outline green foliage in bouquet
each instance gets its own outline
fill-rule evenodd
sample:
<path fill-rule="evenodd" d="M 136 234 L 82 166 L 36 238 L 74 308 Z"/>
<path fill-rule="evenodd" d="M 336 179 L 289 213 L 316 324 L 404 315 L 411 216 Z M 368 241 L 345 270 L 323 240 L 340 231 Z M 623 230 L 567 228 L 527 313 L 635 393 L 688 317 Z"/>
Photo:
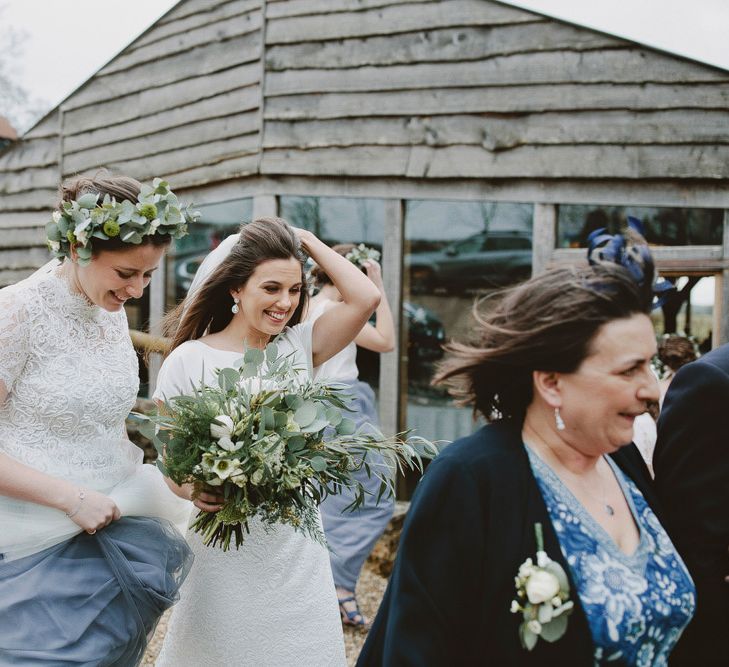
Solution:
<path fill-rule="evenodd" d="M 315 507 L 328 495 L 341 493 L 344 488 L 354 489 L 354 499 L 347 509 L 352 511 L 363 505 L 367 491 L 351 474 L 360 469 L 380 480 L 377 501 L 394 493 L 393 472 L 407 468 L 422 470 L 422 458 L 436 455 L 435 445 L 421 438 L 385 437 L 373 428 L 355 432 L 355 422 L 348 417 L 346 386 L 314 381 L 296 373 L 291 357 L 280 356 L 274 341 L 263 350 L 248 349 L 237 367 L 217 370 L 218 386 L 205 386 L 202 382 L 192 395 L 171 398 L 156 417 L 136 416 L 144 421 L 141 430 L 156 445 L 160 470 L 177 484 L 193 483 L 198 490 L 206 485 L 219 488 L 225 499 L 222 509 L 216 513 L 199 512 L 191 527 L 201 534 L 206 545 L 229 549 L 233 538 L 237 549 L 242 543 L 250 520 L 256 516 L 268 528 L 285 523 L 325 545 Z M 380 453 L 386 465 L 373 467 L 364 456 L 370 452 Z"/>

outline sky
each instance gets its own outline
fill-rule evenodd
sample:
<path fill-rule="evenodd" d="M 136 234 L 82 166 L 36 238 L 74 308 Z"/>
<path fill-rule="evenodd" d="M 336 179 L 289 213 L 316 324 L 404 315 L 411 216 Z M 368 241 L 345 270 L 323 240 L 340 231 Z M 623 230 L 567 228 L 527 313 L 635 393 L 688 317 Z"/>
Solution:
<path fill-rule="evenodd" d="M 49 112 L 178 2 L 175 0 L 0 0 L 0 35 L 9 28 L 23 34 L 20 54 L 14 68 L 15 82 L 23 85 L 41 112 Z M 729 69 L 729 41 L 726 36 L 729 19 L 729 0 L 554 0 L 515 0 L 511 4 L 637 41 L 641 43 Z M 26 127 L 17 128 L 23 132 L 32 124 L 33 118 L 26 118 Z"/>

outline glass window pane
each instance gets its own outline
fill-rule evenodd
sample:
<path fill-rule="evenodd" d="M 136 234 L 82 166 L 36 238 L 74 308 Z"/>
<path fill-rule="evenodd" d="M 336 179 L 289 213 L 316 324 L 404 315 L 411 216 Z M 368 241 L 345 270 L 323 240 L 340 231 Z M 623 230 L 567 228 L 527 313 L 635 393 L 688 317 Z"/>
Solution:
<path fill-rule="evenodd" d="M 282 196 L 280 200 L 281 216 L 294 226 L 310 230 L 329 246 L 347 243 L 363 243 L 382 252 L 384 236 L 384 200 L 378 199 L 332 197 L 316 197 Z M 357 351 L 357 363 L 360 379 L 370 384 L 377 394 L 379 382 L 379 354 L 358 346 Z M 387 276 L 383 275 L 383 280 L 388 281 Z"/>
<path fill-rule="evenodd" d="M 711 350 L 714 320 L 715 296 L 715 276 L 695 276 L 676 276 L 667 278 L 677 286 L 677 292 L 668 299 L 662 308 L 653 311 L 651 317 L 657 335 L 670 334 L 675 333 L 691 337 L 695 340 L 702 354 Z"/>
<path fill-rule="evenodd" d="M 174 251 L 170 257 L 173 267 L 173 274 L 169 276 L 168 307 L 179 301 L 186 295 L 196 271 L 205 256 L 229 235 L 236 232 L 243 223 L 251 220 L 253 204 L 252 198 L 245 198 L 196 206 L 202 215 L 197 223 L 190 226 L 190 233 L 181 239 L 175 241 Z"/>
<path fill-rule="evenodd" d="M 405 224 L 405 266 L 402 321 L 407 342 L 404 360 L 403 378 L 407 378 L 407 409 L 406 426 L 430 439 L 452 440 L 472 432 L 475 426 L 470 409 L 456 408 L 444 390 L 429 385 L 436 365 L 443 355 L 441 345 L 452 338 L 470 340 L 473 332 L 472 305 L 478 296 L 525 279 L 531 275 L 533 208 L 531 204 L 480 202 L 423 201 L 407 201 Z"/>
<path fill-rule="evenodd" d="M 580 205 L 560 205 L 558 216 L 558 247 L 586 247 L 586 239 L 594 229 L 605 228 L 614 234 L 624 227 L 628 216 L 636 217 L 643 223 L 647 240 L 650 244 L 672 246 L 697 245 L 718 245 L 722 244 L 723 224 L 723 211 L 718 209 L 696 209 L 620 206 Z"/>

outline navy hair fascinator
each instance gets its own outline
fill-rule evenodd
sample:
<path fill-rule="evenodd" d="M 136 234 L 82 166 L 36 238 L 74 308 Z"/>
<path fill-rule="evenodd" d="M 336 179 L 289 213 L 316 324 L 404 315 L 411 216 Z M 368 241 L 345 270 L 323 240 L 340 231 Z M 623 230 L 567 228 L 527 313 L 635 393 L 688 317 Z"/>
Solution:
<path fill-rule="evenodd" d="M 644 238 L 644 229 L 642 223 L 634 217 L 628 217 L 627 228 L 625 234 L 620 233 L 612 235 L 607 233 L 605 228 L 595 230 L 588 236 L 588 260 L 591 265 L 607 262 L 613 263 L 621 266 L 627 270 L 635 281 L 647 294 L 652 299 L 652 309 L 660 308 L 676 289 L 673 284 L 657 275 L 652 257 Z"/>

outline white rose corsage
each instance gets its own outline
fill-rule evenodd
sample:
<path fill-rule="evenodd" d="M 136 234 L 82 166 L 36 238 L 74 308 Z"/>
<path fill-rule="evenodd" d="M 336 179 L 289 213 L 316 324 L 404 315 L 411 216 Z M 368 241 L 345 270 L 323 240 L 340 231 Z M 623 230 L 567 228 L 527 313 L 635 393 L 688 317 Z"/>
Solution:
<path fill-rule="evenodd" d="M 530 557 L 519 567 L 518 575 L 514 578 L 518 596 L 511 602 L 511 613 L 523 613 L 523 621 L 519 628 L 519 638 L 524 649 L 532 650 L 540 637 L 548 642 L 554 642 L 563 636 L 567 628 L 567 618 L 575 605 L 569 598 L 569 581 L 562 566 L 548 557 L 543 548 L 543 536 L 541 523 L 535 523 L 535 532 L 537 547 L 536 566 Z"/>

